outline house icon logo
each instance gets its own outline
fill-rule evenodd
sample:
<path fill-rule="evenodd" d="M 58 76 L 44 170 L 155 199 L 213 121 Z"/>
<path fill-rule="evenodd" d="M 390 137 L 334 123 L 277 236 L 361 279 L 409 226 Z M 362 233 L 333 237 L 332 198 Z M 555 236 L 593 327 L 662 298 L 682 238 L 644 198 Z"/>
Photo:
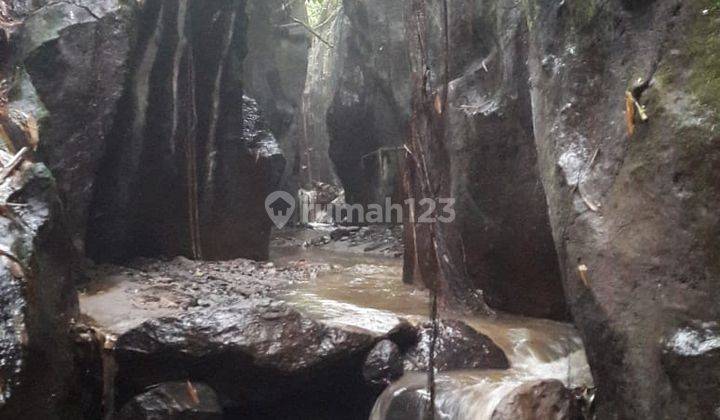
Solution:
<path fill-rule="evenodd" d="M 290 194 L 284 191 L 275 191 L 267 196 L 265 203 L 265 207 L 268 215 L 274 224 L 280 229 L 284 227 L 288 223 L 294 212 L 296 204 L 294 197 Z"/>

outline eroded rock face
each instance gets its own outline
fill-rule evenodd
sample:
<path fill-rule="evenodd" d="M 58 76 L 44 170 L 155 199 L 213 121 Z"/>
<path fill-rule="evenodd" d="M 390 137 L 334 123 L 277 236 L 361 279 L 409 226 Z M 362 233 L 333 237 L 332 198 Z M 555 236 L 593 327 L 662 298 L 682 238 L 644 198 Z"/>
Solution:
<path fill-rule="evenodd" d="M 416 198 L 432 196 L 454 198 L 457 217 L 449 222 L 434 225 L 407 223 L 405 240 L 412 245 L 406 255 L 406 277 L 408 281 L 426 282 L 444 276 L 442 293 L 450 306 L 462 305 L 481 310 L 486 303 L 492 308 L 526 315 L 562 319 L 567 319 L 567 310 L 547 213 L 544 193 L 537 168 L 537 156 L 533 140 L 532 111 L 525 58 L 527 54 L 527 29 L 521 7 L 509 3 L 495 8 L 497 2 L 452 2 L 449 12 L 448 103 L 444 103 L 444 50 L 440 4 L 413 2 L 407 13 L 407 28 L 414 86 L 413 118 L 408 146 L 414 153 L 407 166 L 408 187 Z"/>
<path fill-rule="evenodd" d="M 408 173 L 416 195 L 431 191 L 436 195 L 493 194 L 495 177 L 465 178 L 454 169 L 509 175 L 502 194 L 478 205 L 470 225 L 463 221 L 468 208 L 458 202 L 458 223 L 406 228 L 409 256 L 407 276 L 416 281 L 439 279 L 442 294 L 455 306 L 482 307 L 483 303 L 516 311 L 556 317 L 563 315 L 562 297 L 549 247 L 543 204 L 538 200 L 537 181 L 542 181 L 565 292 L 573 316 L 583 336 L 599 392 L 598 405 L 600 418 L 711 418 L 714 413 L 681 390 L 683 380 L 666 375 L 661 362 L 662 342 L 689 319 L 718 320 L 720 313 L 717 287 L 720 216 L 715 209 L 720 199 L 718 114 L 716 57 L 719 11 L 711 1 L 617 1 L 608 2 L 452 2 L 450 9 L 450 47 L 448 105 L 443 94 L 442 12 L 439 4 L 416 1 L 410 5 L 407 33 L 421 36 L 408 36 L 416 84 L 409 148 L 418 159 L 410 162 Z M 467 152 L 486 164 L 465 166 L 456 151 Z M 533 175 L 534 157 L 527 143 L 533 139 L 537 150 L 538 175 Z M 644 105 L 650 121 L 644 123 L 631 98 Z M 483 216 L 487 234 L 472 227 Z M 494 267 L 487 261 L 509 261 L 508 268 Z M 477 140 L 471 143 L 457 140 L 470 132 Z M 476 265 L 462 271 L 464 260 Z M 518 239 L 503 245 L 502 237 Z M 625 106 L 630 91 L 629 112 Z"/>
<path fill-rule="evenodd" d="M 71 399 L 73 371 L 72 348 L 69 332 L 71 320 L 77 318 L 77 299 L 70 267 L 72 251 L 63 220 L 55 182 L 45 165 L 26 162 L 0 186 L 0 205 L 2 212 L 0 219 L 0 333 L 0 418 L 36 418 L 55 419 L 76 417 L 77 413 Z M 10 155 L 0 150 L 3 163 L 7 163 Z"/>
<path fill-rule="evenodd" d="M 187 382 L 172 382 L 159 384 L 149 391 L 135 397 L 124 406 L 116 418 L 121 420 L 223 420 L 223 412 L 215 392 L 208 386 L 202 383 Z"/>
<path fill-rule="evenodd" d="M 277 140 L 288 163 L 282 178 L 283 188 L 294 194 L 298 188 L 299 163 L 298 156 L 303 127 L 301 115 L 302 99 L 306 78 L 310 43 L 309 32 L 293 18 L 307 23 L 307 16 L 305 2 L 299 1 L 289 3 L 285 8 L 283 0 L 248 0 L 246 10 L 248 17 L 248 31 L 247 38 L 248 52 L 244 61 L 243 76 L 246 93 L 257 100 L 265 116 L 269 128 Z"/>
<path fill-rule="evenodd" d="M 253 302 L 227 307 L 193 311 L 178 317 L 153 320 L 120 336 L 115 351 L 119 368 L 117 382 L 121 403 L 151 384 L 167 381 L 188 379 L 206 383 L 216 391 L 224 407 L 232 412 L 251 413 L 259 418 L 284 418 L 277 410 L 293 410 L 296 416 L 306 414 L 313 418 L 332 418 L 332 413 L 349 413 L 366 418 L 375 394 L 363 383 L 362 372 L 363 361 L 376 342 L 375 337 L 369 333 L 325 326 L 305 317 L 281 304 L 267 301 L 264 305 Z"/>
<path fill-rule="evenodd" d="M 435 369 L 442 371 L 469 369 L 505 369 L 509 368 L 509 362 L 505 354 L 491 339 L 475 330 L 463 322 L 454 320 L 444 320 L 439 322 L 438 334 L 435 346 Z M 414 370 L 427 371 L 429 367 L 433 326 L 429 322 L 420 326 L 419 337 L 419 342 L 405 354 L 405 370 Z"/>
<path fill-rule="evenodd" d="M 664 370 L 671 379 L 675 390 L 694 416 L 703 413 L 717 413 L 720 408 L 720 327 L 717 322 L 699 322 L 695 321 L 677 330 L 665 340 L 662 357 L 662 362 Z"/>
<path fill-rule="evenodd" d="M 63 200 L 74 245 L 81 254 L 85 252 L 85 237 L 88 215 L 98 172 L 101 166 L 108 140 L 107 136 L 112 127 L 130 68 L 132 38 L 136 29 L 133 24 L 132 10 L 115 4 L 115 9 L 99 18 L 86 8 L 66 2 L 60 2 L 40 9 L 25 21 L 20 32 L 18 44 L 29 80 L 26 88 L 34 97 L 18 88 L 11 109 L 15 108 L 39 119 L 39 152 L 58 180 L 58 187 Z"/>
<path fill-rule="evenodd" d="M 349 19 L 343 34 L 344 39 L 338 51 L 340 57 L 334 70 L 338 75 L 337 86 L 327 113 L 327 125 L 330 138 L 329 154 L 336 168 L 346 192 L 346 201 L 353 203 L 379 203 L 384 205 L 386 197 L 398 197 L 400 185 L 399 169 L 402 165 L 405 150 L 401 147 L 410 113 L 410 95 L 409 66 L 403 20 L 404 5 L 400 2 L 390 2 L 379 0 L 344 0 L 342 12 Z"/>
<path fill-rule="evenodd" d="M 402 376 L 404 370 L 400 346 L 389 340 L 382 340 L 376 345 L 368 355 L 363 368 L 363 376 L 369 383 L 382 389 L 393 381 Z"/>
<path fill-rule="evenodd" d="M 277 185 L 284 169 L 284 159 L 255 101 L 243 95 L 242 62 L 246 52 L 246 3 L 240 0 L 204 2 L 202 6 L 188 1 L 153 0 L 141 3 L 107 0 L 36 4 L 12 40 L 15 49 L 14 64 L 18 65 L 10 108 L 31 115 L 40 123 L 39 153 L 56 175 L 76 250 L 98 260 L 122 260 L 133 256 L 182 255 L 204 259 L 266 258 L 270 225 L 264 210 L 264 197 Z"/>
<path fill-rule="evenodd" d="M 284 162 L 273 138 L 264 128 L 254 101 L 243 98 L 241 75 L 245 50 L 245 1 L 215 1 L 200 3 L 157 0 L 145 3 L 138 24 L 141 29 L 133 51 L 133 59 L 137 66 L 131 77 L 122 103 L 125 111 L 117 120 L 103 165 L 105 169 L 98 180 L 87 243 L 97 259 L 116 259 L 126 257 L 128 252 L 143 255 L 181 255 L 209 259 L 225 259 L 236 257 L 265 258 L 267 254 L 269 223 L 264 211 L 264 198 L 277 181 Z"/>
<path fill-rule="evenodd" d="M 689 319 L 720 320 L 719 260 L 720 240 L 720 145 L 717 58 L 714 52 L 718 45 L 720 12 L 708 1 L 614 2 L 603 5 L 599 2 L 556 4 L 544 1 L 527 15 L 531 33 L 529 64 L 532 90 L 533 116 L 540 171 L 546 191 L 555 241 L 575 322 L 581 331 L 598 389 L 598 418 L 713 418 L 714 412 L 695 408 L 675 378 L 667 376 L 660 361 L 663 340 Z M 637 114 L 631 127 L 626 122 L 625 100 L 628 88 L 645 107 L 649 120 L 645 125 Z"/>
<path fill-rule="evenodd" d="M 576 402 L 572 393 L 559 380 L 542 380 L 523 384 L 516 388 L 503 398 L 493 412 L 491 420 L 577 420 L 583 418 L 579 406 Z"/>

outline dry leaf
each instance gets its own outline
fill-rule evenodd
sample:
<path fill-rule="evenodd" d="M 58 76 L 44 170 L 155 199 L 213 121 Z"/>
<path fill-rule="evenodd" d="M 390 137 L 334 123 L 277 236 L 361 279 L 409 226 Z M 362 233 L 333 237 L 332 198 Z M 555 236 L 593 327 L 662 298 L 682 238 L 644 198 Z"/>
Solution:
<path fill-rule="evenodd" d="M 187 380 L 187 391 L 189 396 L 191 400 L 195 405 L 199 405 L 200 401 L 197 390 L 191 382 L 190 380 Z"/>
<path fill-rule="evenodd" d="M 588 268 L 586 265 L 582 264 L 578 266 L 578 269 L 579 273 L 584 285 L 589 288 L 590 287 L 588 278 L 587 274 L 588 272 Z"/>
<path fill-rule="evenodd" d="M 116 347 L 115 346 L 117 339 L 118 338 L 114 336 L 109 334 L 104 337 L 103 349 L 108 350 L 112 350 Z"/>
<path fill-rule="evenodd" d="M 439 93 L 435 95 L 435 97 L 434 106 L 435 110 L 438 115 L 442 115 L 443 111 L 442 100 L 440 95 Z"/>
<path fill-rule="evenodd" d="M 635 101 L 633 96 L 631 92 L 627 90 L 626 95 L 626 112 L 625 112 L 627 127 L 628 135 L 631 136 L 635 133 L 635 124 L 634 120 L 635 116 Z"/>

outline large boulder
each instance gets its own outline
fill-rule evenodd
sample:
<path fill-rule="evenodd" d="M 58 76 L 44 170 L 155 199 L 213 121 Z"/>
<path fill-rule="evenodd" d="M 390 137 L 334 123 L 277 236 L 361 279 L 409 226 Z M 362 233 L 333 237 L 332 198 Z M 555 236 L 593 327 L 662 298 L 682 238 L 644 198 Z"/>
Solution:
<path fill-rule="evenodd" d="M 556 317 L 565 316 L 563 292 L 585 343 L 598 390 L 597 404 L 600 418 L 712 418 L 714 410 L 684 384 L 686 379 L 666 373 L 661 356 L 665 340 L 690 319 L 719 320 L 720 214 L 715 210 L 720 200 L 720 149 L 717 57 L 720 11 L 713 0 L 673 1 L 496 1 L 450 2 L 448 89 L 445 85 L 442 6 L 413 0 L 406 16 L 415 85 L 414 117 L 408 146 L 417 159 L 409 159 L 408 172 L 414 195 L 458 196 L 457 223 L 407 226 L 406 276 L 412 280 L 438 285 L 445 305 L 483 309 L 483 305 L 529 314 Z M 462 190 L 485 194 L 476 216 L 468 220 Z M 463 165 L 457 151 L 479 158 L 493 156 L 479 164 Z M 548 235 L 545 203 L 559 265 L 558 277 Z M 467 184 L 462 178 L 474 172 L 486 175 Z M 457 140 L 472 132 L 475 143 Z M 541 181 L 546 202 L 537 199 Z M 475 231 L 473 223 L 481 223 L 488 229 Z M 527 146 L 534 139 L 536 157 Z M 495 190 L 494 181 L 502 181 L 501 190 Z"/>
<path fill-rule="evenodd" d="M 509 362 L 505 354 L 492 340 L 461 321 L 451 320 L 440 320 L 438 324 L 434 350 L 435 354 L 434 363 L 435 370 L 444 371 L 470 369 L 505 369 L 509 368 Z M 411 370 L 428 371 L 430 362 L 430 353 L 432 345 L 434 329 L 432 323 L 425 323 L 420 326 L 418 343 L 405 354 L 405 370 Z"/>
<path fill-rule="evenodd" d="M 363 377 L 368 383 L 381 389 L 401 377 L 404 371 L 402 355 L 400 348 L 397 344 L 390 340 L 382 340 L 371 350 L 366 359 L 363 368 Z"/>
<path fill-rule="evenodd" d="M 36 418 L 51 419 L 74 418 L 77 413 L 71 396 L 73 373 L 72 346 L 69 331 L 72 320 L 77 318 L 77 300 L 70 265 L 72 252 L 61 212 L 62 206 L 58 197 L 55 183 L 48 169 L 42 164 L 24 162 L 7 178 L 0 181 L 0 418 Z M 0 150 L 0 160 L 6 165 L 12 156 Z"/>
<path fill-rule="evenodd" d="M 93 258 L 100 260 L 116 260 L 134 256 L 179 255 L 208 259 L 228 259 L 238 257 L 261 259 L 267 258 L 270 224 L 264 210 L 264 199 L 277 183 L 285 162 L 275 141 L 264 125 L 256 103 L 242 94 L 242 63 L 246 50 L 246 21 L 244 0 L 200 2 L 157 0 L 145 2 L 138 19 L 139 34 L 133 48 L 134 69 L 121 101 L 124 112 L 116 120 L 102 164 L 90 216 L 87 248 Z"/>
<path fill-rule="evenodd" d="M 117 385 L 120 405 L 154 383 L 189 379 L 194 382 L 204 382 L 216 391 L 224 407 L 232 413 L 252 413 L 259 418 L 282 418 L 306 415 L 313 418 L 332 418 L 333 413 L 353 413 L 352 418 L 366 418 L 375 395 L 374 391 L 365 385 L 362 375 L 363 362 L 377 340 L 371 333 L 322 325 L 277 302 L 254 302 L 250 301 L 227 307 L 215 307 L 192 311 L 180 316 L 149 321 L 119 337 L 115 349 L 115 356 L 118 364 Z"/>

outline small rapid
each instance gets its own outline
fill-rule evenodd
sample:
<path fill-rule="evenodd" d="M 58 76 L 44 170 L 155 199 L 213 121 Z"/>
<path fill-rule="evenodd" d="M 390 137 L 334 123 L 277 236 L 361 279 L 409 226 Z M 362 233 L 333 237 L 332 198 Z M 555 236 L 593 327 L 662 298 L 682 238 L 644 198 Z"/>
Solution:
<path fill-rule="evenodd" d="M 436 375 L 436 419 L 477 420 L 490 419 L 499 402 L 521 384 L 535 380 L 557 379 L 570 388 L 594 386 L 581 339 L 572 325 L 546 320 L 501 315 L 493 318 L 442 315 L 446 318 L 457 318 L 490 338 L 506 353 L 512 368 L 505 370 L 474 370 L 443 372 Z M 293 249 L 273 249 L 272 260 L 279 266 L 299 260 L 330 265 L 330 269 L 322 271 L 316 276 L 292 284 L 278 296 L 301 311 L 327 323 L 362 328 L 381 334 L 391 330 L 402 318 L 417 323 L 427 320 L 429 301 L 428 293 L 402 283 L 402 260 L 350 252 L 341 252 L 319 248 Z M 427 375 L 417 372 L 407 372 L 402 378 L 388 387 L 376 401 L 370 420 L 410 420 L 423 418 L 423 403 L 427 398 Z"/>

